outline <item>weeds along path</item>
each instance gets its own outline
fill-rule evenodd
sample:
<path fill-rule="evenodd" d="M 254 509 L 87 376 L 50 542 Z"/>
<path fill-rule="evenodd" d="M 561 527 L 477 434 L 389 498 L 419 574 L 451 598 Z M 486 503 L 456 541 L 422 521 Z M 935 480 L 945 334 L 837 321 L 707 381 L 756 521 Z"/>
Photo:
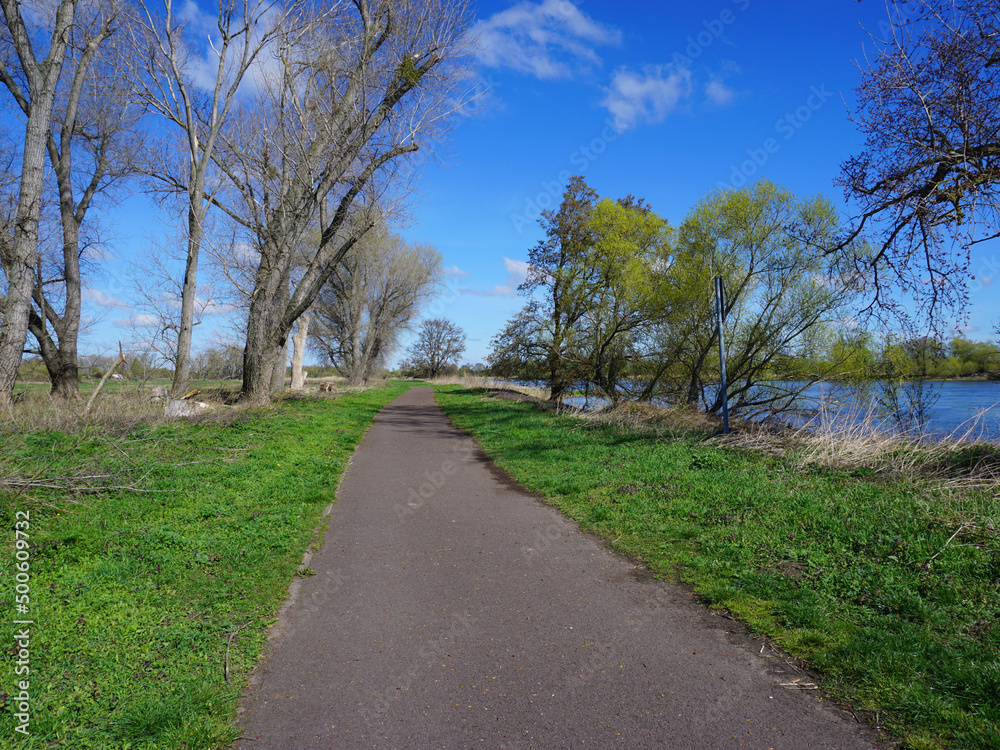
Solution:
<path fill-rule="evenodd" d="M 309 562 L 317 575 L 306 578 L 275 632 L 245 701 L 239 750 L 366 748 L 639 748 L 643 747 L 868 750 L 880 746 L 872 733 L 813 692 L 784 688 L 798 679 L 782 661 L 761 656 L 761 644 L 733 630 L 732 623 L 695 604 L 685 590 L 660 583 L 506 479 L 440 411 L 429 388 L 413 388 L 383 409 L 355 454 L 333 510 L 325 545 Z"/>

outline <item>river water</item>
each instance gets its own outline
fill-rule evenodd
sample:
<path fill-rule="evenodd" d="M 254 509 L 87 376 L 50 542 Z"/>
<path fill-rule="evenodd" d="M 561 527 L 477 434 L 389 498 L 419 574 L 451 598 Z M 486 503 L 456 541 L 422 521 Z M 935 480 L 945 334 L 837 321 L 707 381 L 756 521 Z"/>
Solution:
<path fill-rule="evenodd" d="M 923 384 L 927 407 L 921 433 L 930 437 L 959 437 L 1000 442 L 1000 381 L 928 381 Z M 823 410 L 812 419 L 845 426 L 856 424 L 877 408 L 869 398 L 844 393 L 844 389 L 834 384 L 820 383 L 810 387 L 803 394 L 812 404 L 821 406 Z M 584 408 L 585 404 L 583 397 L 566 398 L 566 404 Z M 590 398 L 588 408 L 598 408 L 604 404 L 601 399 Z M 894 426 L 894 421 L 881 419 L 888 430 Z"/>

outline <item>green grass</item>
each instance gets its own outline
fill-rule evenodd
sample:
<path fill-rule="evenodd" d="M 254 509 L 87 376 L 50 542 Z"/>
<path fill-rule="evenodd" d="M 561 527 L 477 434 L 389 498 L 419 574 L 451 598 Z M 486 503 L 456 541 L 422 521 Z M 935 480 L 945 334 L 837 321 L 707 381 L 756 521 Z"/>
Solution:
<path fill-rule="evenodd" d="M 333 399 L 289 399 L 270 409 L 233 411 L 154 427 L 141 424 L 81 427 L 77 432 L 0 432 L 0 514 L 5 524 L 0 595 L 8 634 L 15 619 L 30 619 L 30 736 L 15 734 L 14 706 L 17 652 L 7 637 L 0 655 L 0 736 L 22 748 L 221 748 L 233 741 L 236 700 L 256 662 L 270 624 L 329 503 L 349 457 L 379 409 L 410 386 L 397 384 Z M 30 606 L 28 616 L 14 614 L 15 514 L 29 512 Z"/>
<path fill-rule="evenodd" d="M 585 528 L 613 541 L 613 548 L 644 561 L 658 576 L 688 581 L 709 604 L 722 607 L 822 673 L 824 689 L 840 700 L 865 710 L 912 749 L 994 750 L 1000 746 L 1000 541 L 995 533 L 963 529 L 945 521 L 951 501 L 997 505 L 997 498 L 937 493 L 932 485 L 917 486 L 827 469 L 798 469 L 793 456 L 777 458 L 716 447 L 697 434 L 668 440 L 646 433 L 542 411 L 530 403 L 482 398 L 480 393 L 453 386 L 438 386 L 436 398 L 455 423 L 475 436 L 489 455 L 526 487 L 539 493 Z"/>

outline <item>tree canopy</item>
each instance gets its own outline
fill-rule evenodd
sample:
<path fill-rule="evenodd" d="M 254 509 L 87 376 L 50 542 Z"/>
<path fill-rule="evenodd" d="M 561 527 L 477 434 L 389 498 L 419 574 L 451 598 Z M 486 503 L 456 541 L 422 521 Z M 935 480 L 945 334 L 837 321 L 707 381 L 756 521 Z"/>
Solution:
<path fill-rule="evenodd" d="M 679 228 L 673 229 L 640 198 L 601 199 L 578 177 L 569 181 L 560 210 L 544 213 L 540 222 L 548 237 L 529 252 L 530 273 L 521 291 L 529 301 L 493 340 L 490 363 L 493 374 L 545 379 L 556 402 L 570 387 L 594 387 L 613 404 L 627 397 L 701 406 L 712 414 L 721 408 L 713 277 L 722 275 L 727 290 L 725 331 L 729 348 L 729 397 L 736 411 L 756 413 L 787 409 L 806 382 L 791 390 L 768 385 L 781 358 L 810 342 L 813 331 L 839 323 L 860 291 L 859 278 L 834 250 L 842 227 L 833 206 L 823 198 L 801 199 L 765 180 L 743 189 L 714 192 L 695 205 Z"/>
<path fill-rule="evenodd" d="M 944 312 L 962 310 L 967 303 L 971 247 L 1000 235 L 1000 15 L 992 0 L 889 0 L 887 33 L 871 36 L 874 48 L 862 73 L 855 120 L 866 139 L 864 150 L 843 163 L 840 181 L 848 198 L 854 200 L 861 210 L 851 236 L 867 233 L 875 245 L 875 254 L 861 258 L 880 306 L 900 310 L 895 295 L 900 291 L 916 299 L 919 310 L 937 322 Z"/>

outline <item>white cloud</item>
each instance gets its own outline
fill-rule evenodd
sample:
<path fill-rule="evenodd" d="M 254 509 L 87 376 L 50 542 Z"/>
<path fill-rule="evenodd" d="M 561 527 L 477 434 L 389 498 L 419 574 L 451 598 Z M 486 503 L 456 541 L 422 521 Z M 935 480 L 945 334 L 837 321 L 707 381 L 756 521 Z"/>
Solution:
<path fill-rule="evenodd" d="M 469 273 L 463 270 L 456 265 L 451 267 L 444 269 L 444 276 L 454 278 L 459 278 L 468 277 Z"/>
<path fill-rule="evenodd" d="M 525 261 L 511 259 L 504 256 L 503 263 L 508 275 L 506 283 L 495 285 L 489 290 L 480 290 L 464 288 L 460 290 L 461 293 L 476 296 L 491 297 L 504 296 L 509 297 L 516 296 L 518 288 L 526 279 L 530 265 Z"/>
<path fill-rule="evenodd" d="M 110 308 L 129 308 L 128 304 L 100 290 L 91 288 L 83 289 L 82 298 L 97 305 Z"/>
<path fill-rule="evenodd" d="M 505 267 L 509 274 L 508 285 L 514 286 L 519 284 L 526 280 L 530 265 L 525 261 L 515 260 L 505 257 L 503 259 Z"/>
<path fill-rule="evenodd" d="M 126 318 L 115 319 L 114 323 L 117 327 L 124 328 L 145 328 L 158 327 L 161 325 L 160 318 L 151 314 L 139 313 Z"/>
<path fill-rule="evenodd" d="M 723 106 L 729 104 L 735 96 L 735 92 L 727 86 L 720 80 L 712 80 L 706 88 L 706 94 L 711 102 L 717 105 Z"/>
<path fill-rule="evenodd" d="M 228 303 L 220 303 L 213 299 L 204 300 L 196 297 L 195 306 L 196 314 L 204 316 L 206 315 L 227 314 L 234 312 L 237 308 L 233 305 Z"/>
<path fill-rule="evenodd" d="M 196 88 L 209 92 L 213 90 L 219 74 L 219 55 L 217 51 L 222 48 L 219 32 L 217 14 L 206 12 L 193 0 L 187 0 L 177 17 L 186 27 L 185 42 L 188 46 L 185 71 Z M 274 45 L 270 43 L 256 57 L 240 84 L 239 93 L 244 94 L 249 90 L 261 88 L 281 67 L 273 52 Z M 280 19 L 282 11 L 276 3 L 262 9 L 257 8 L 250 34 L 251 47 L 259 45 L 264 33 Z M 228 49 L 223 74 L 229 84 L 237 68 L 244 36 L 240 35 Z M 232 29 L 236 31 L 241 28 L 241 18 L 234 17 Z"/>
<path fill-rule="evenodd" d="M 115 259 L 115 257 L 106 247 L 99 245 L 90 245 L 83 250 L 82 257 L 85 259 L 92 261 L 110 261 Z"/>
<path fill-rule="evenodd" d="M 544 0 L 540 3 L 521 2 L 474 25 L 470 32 L 477 45 L 476 56 L 480 63 L 489 67 L 505 67 L 533 75 L 540 79 L 572 78 L 574 70 L 600 65 L 601 61 L 593 47 L 619 44 L 622 38 L 619 31 L 594 21 L 568 0 Z"/>
<path fill-rule="evenodd" d="M 660 124 L 682 101 L 690 96 L 692 91 L 691 74 L 688 69 L 671 65 L 646 67 L 642 74 L 622 68 L 615 73 L 602 104 L 612 115 L 616 128 L 621 132 L 641 124 Z"/>
<path fill-rule="evenodd" d="M 496 285 L 490 290 L 461 289 L 461 293 L 469 295 L 486 297 L 503 296 L 511 297 L 516 296 L 516 290 L 506 285 Z"/>

